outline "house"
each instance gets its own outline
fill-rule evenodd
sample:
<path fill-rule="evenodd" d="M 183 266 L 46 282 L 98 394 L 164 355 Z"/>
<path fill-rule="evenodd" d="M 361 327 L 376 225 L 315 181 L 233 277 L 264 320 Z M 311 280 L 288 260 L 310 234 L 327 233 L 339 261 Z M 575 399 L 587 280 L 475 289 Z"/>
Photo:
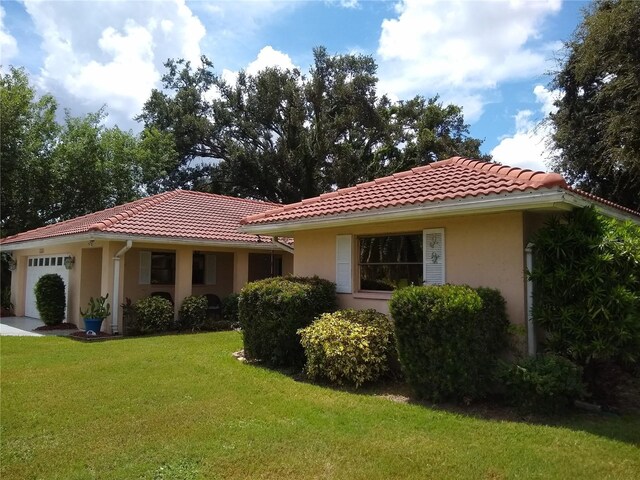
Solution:
<path fill-rule="evenodd" d="M 252 234 L 293 237 L 295 241 L 294 275 L 315 275 L 336 282 L 340 306 L 344 308 L 373 308 L 386 313 L 392 289 L 411 284 L 467 284 L 473 287 L 485 286 L 499 289 L 507 302 L 507 312 L 512 323 L 527 326 L 530 352 L 535 348 L 533 323 L 528 314 L 532 286 L 527 281 L 525 273 L 532 260 L 528 246 L 533 233 L 552 215 L 592 204 L 607 215 L 640 223 L 640 213 L 625 208 L 570 187 L 559 174 L 538 172 L 458 157 L 454 157 L 353 187 L 342 189 L 297 203 L 258 213 L 243 219 L 241 231 Z"/>
<path fill-rule="evenodd" d="M 123 329 L 119 306 L 127 298 L 136 300 L 162 291 L 174 301 L 176 312 L 184 298 L 192 294 L 213 293 L 221 298 L 233 292 L 238 292 L 249 281 L 293 272 L 293 251 L 287 240 L 239 232 L 239 222 L 243 217 L 273 209 L 276 204 L 189 191 L 177 190 L 152 196 L 119 206 L 1 239 L 0 248 L 12 254 L 12 299 L 16 315 L 38 318 L 33 289 L 36 282 L 43 274 L 58 273 L 64 279 L 67 291 L 67 320 L 80 326 L 79 309 L 87 304 L 90 297 L 109 294 L 113 317 L 107 321 L 114 333 Z"/>

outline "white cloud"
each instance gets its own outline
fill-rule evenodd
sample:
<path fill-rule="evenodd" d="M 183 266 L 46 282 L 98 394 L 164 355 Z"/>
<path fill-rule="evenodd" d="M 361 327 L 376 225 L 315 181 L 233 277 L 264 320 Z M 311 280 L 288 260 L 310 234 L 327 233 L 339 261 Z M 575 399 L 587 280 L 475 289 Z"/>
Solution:
<path fill-rule="evenodd" d="M 251 75 L 254 75 L 268 67 L 278 67 L 283 70 L 292 70 L 296 68 L 291 59 L 288 55 L 275 49 L 271 46 L 267 45 L 260 50 L 255 60 L 250 63 L 246 68 L 246 72 Z"/>
<path fill-rule="evenodd" d="M 86 111 L 95 111 L 106 103 L 113 122 L 129 128 L 137 125 L 130 119 L 140 112 L 152 89 L 159 86 L 163 64 L 168 58 L 183 58 L 198 63 L 200 55 L 200 43 L 206 32 L 200 20 L 194 16 L 183 0 L 165 0 L 157 2 L 41 2 L 26 0 L 25 7 L 42 39 L 42 47 L 45 57 L 37 82 L 43 90 L 52 92 L 55 96 L 83 106 Z"/>
<path fill-rule="evenodd" d="M 547 90 L 544 86 L 540 85 L 535 85 L 533 92 L 536 98 L 536 101 L 542 105 L 540 110 L 545 116 L 551 113 L 556 113 L 558 109 L 553 103 L 560 99 L 562 94 L 560 90 Z"/>
<path fill-rule="evenodd" d="M 541 116 L 528 109 L 518 111 L 514 117 L 515 129 L 515 134 L 502 138 L 500 142 L 490 153 L 496 161 L 508 165 L 516 164 L 520 167 L 543 171 L 551 169 L 550 162 L 555 152 L 548 145 L 553 131 L 551 125 L 536 119 Z M 557 110 L 553 105 L 553 101 L 558 98 L 558 92 L 547 90 L 543 85 L 536 85 L 533 91 L 536 98 L 536 102 L 540 104 L 539 112 L 545 116 Z"/>
<path fill-rule="evenodd" d="M 18 52 L 18 48 L 16 40 L 12 35 L 5 30 L 4 23 L 5 12 L 1 5 L 0 7 L 0 64 L 5 68 L 10 64 L 12 59 L 15 58 Z"/>
<path fill-rule="evenodd" d="M 352 9 L 360 7 L 360 5 L 359 0 L 326 0 L 326 4 L 332 5 L 336 4 L 343 8 L 350 9 Z"/>
<path fill-rule="evenodd" d="M 261 71 L 268 67 L 277 67 L 284 70 L 292 70 L 299 67 L 294 65 L 290 57 L 286 54 L 274 49 L 272 46 L 268 45 L 261 49 L 256 58 L 247 65 L 243 70 L 250 75 L 255 75 Z M 228 69 L 223 69 L 220 76 L 227 84 L 232 85 L 237 81 L 239 72 Z M 220 98 L 220 92 L 216 87 L 212 87 L 209 91 L 205 92 L 205 99 L 209 101 Z"/>
<path fill-rule="evenodd" d="M 544 19 L 560 10 L 562 0 L 522 1 L 492 1 L 476 2 L 457 0 L 446 1 L 430 0 L 401 0 L 395 7 L 397 17 L 383 20 L 378 48 L 381 91 L 393 93 L 402 98 L 413 95 L 441 93 L 443 98 L 454 97 L 466 97 L 478 100 L 478 95 L 495 88 L 501 82 L 526 78 L 542 74 L 550 61 L 553 45 L 532 46 L 540 37 L 539 29 Z"/>

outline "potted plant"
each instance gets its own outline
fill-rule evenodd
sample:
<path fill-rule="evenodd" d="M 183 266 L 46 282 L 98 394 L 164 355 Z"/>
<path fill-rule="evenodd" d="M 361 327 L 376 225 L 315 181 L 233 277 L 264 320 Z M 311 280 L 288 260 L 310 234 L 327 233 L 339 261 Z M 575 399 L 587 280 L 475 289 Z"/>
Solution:
<path fill-rule="evenodd" d="M 87 333 L 92 332 L 96 334 L 100 332 L 102 322 L 106 317 L 110 315 L 110 306 L 107 302 L 108 294 L 102 298 L 102 296 L 95 298 L 91 297 L 89 301 L 87 309 L 83 312 L 80 308 L 80 313 L 84 320 L 85 330 Z"/>

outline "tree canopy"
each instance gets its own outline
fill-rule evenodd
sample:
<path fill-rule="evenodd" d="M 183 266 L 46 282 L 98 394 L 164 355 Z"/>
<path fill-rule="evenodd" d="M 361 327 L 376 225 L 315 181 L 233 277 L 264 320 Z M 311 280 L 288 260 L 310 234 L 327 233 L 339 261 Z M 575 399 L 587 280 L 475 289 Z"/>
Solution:
<path fill-rule="evenodd" d="M 640 2 L 632 0 L 597 0 L 585 14 L 573 37 L 565 46 L 566 54 L 551 84 L 563 92 L 563 97 L 555 103 L 560 109 L 550 117 L 556 129 L 552 139 L 560 152 L 556 160 L 556 167 L 562 171 L 569 180 L 580 188 L 637 210 L 640 209 L 640 38 L 638 27 L 640 23 Z"/>
<path fill-rule="evenodd" d="M 154 90 L 138 118 L 145 126 L 172 135 L 181 161 L 172 175 L 178 185 L 220 193 L 287 203 L 455 155 L 482 157 L 479 149 L 481 141 L 470 137 L 460 107 L 442 104 L 437 97 L 426 99 L 419 96 L 407 101 L 393 101 L 377 94 L 377 66 L 371 56 L 363 55 L 329 55 L 323 47 L 314 49 L 314 64 L 306 76 L 298 70 L 267 68 L 254 75 L 241 72 L 231 85 L 215 74 L 212 63 L 203 57 L 201 66 L 195 67 L 183 60 L 168 60 L 161 90 Z"/>
<path fill-rule="evenodd" d="M 104 110 L 81 117 L 72 117 L 68 112 L 61 124 L 56 119 L 58 104 L 49 93 L 38 98 L 23 68 L 12 68 L 0 78 L 0 103 L 2 110 L 0 117 L 0 168 L 2 176 L 0 229 L 3 236 L 39 227 L 55 221 L 68 219 L 120 204 L 163 189 L 163 178 L 174 169 L 177 157 L 171 137 L 150 128 L 138 136 L 115 127 L 106 128 L 104 124 Z"/>

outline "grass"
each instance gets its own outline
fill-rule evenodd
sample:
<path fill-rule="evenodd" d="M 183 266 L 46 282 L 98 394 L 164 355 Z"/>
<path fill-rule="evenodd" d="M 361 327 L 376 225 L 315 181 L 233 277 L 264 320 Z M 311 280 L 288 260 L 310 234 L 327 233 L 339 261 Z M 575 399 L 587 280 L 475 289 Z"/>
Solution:
<path fill-rule="evenodd" d="M 423 478 L 638 478 L 640 467 L 640 416 L 608 417 L 590 414 L 573 415 L 555 426 L 483 419 L 417 405 L 395 403 L 376 396 L 337 391 L 296 381 L 278 372 L 239 363 L 229 353 L 241 348 L 241 337 L 235 332 L 153 337 L 88 344 L 61 338 L 2 337 L 1 346 L 2 363 L 0 473 L 2 480 L 33 478 L 87 479 L 92 478 L 126 479 L 343 478 L 354 479 Z"/>

